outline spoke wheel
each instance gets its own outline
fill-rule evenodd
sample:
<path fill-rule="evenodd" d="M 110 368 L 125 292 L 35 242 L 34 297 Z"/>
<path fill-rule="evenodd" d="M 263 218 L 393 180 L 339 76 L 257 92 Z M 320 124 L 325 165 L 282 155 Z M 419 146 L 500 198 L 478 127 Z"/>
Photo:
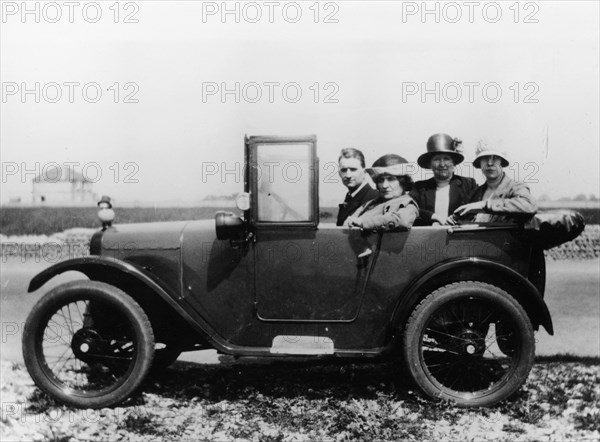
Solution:
<path fill-rule="evenodd" d="M 24 359 L 29 372 L 38 387 L 59 401 L 72 406 L 82 408 L 101 408 L 114 405 L 129 397 L 143 381 L 151 366 L 154 352 L 153 332 L 146 314 L 134 300 L 122 291 L 105 283 L 84 280 L 67 283 L 54 288 L 35 305 L 25 324 L 23 339 Z"/>
<path fill-rule="evenodd" d="M 479 282 L 468 281 L 448 285 L 427 296 L 414 310 L 405 328 L 403 352 L 410 375 L 420 389 L 428 396 L 454 402 L 461 406 L 490 406 L 509 397 L 524 383 L 531 369 L 534 359 L 534 334 L 529 318 L 519 303 L 507 293 L 495 286 Z"/>

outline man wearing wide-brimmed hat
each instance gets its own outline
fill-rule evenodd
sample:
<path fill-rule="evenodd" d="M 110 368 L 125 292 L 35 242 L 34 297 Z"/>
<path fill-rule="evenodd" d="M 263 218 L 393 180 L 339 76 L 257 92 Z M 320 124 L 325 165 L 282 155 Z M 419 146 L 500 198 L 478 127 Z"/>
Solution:
<path fill-rule="evenodd" d="M 475 214 L 474 222 L 501 222 L 517 218 L 525 219 L 537 213 L 537 204 L 527 185 L 513 180 L 502 170 L 510 164 L 506 153 L 489 146 L 486 141 L 482 140 L 478 142 L 476 157 L 473 163 L 475 168 L 480 168 L 486 180 L 484 184 L 478 187 L 471 197 L 471 202 L 456 209 L 454 213 L 454 218 L 460 218 Z M 452 224 L 452 218 L 448 221 Z"/>
<path fill-rule="evenodd" d="M 419 217 L 415 225 L 422 225 L 443 224 L 449 215 L 460 206 L 469 202 L 471 195 L 477 187 L 476 181 L 472 178 L 464 177 L 454 174 L 455 166 L 461 163 L 464 159 L 461 150 L 461 141 L 446 134 L 440 133 L 431 136 L 427 142 L 427 152 L 421 155 L 417 161 L 420 167 L 433 170 L 434 176 L 427 180 L 416 182 L 414 188 L 410 194 L 419 206 Z"/>
<path fill-rule="evenodd" d="M 365 229 L 388 230 L 399 228 L 410 229 L 418 215 L 418 206 L 408 194 L 412 187 L 412 178 L 406 174 L 405 167 L 407 161 L 401 156 L 394 154 L 389 154 L 383 156 L 374 162 L 372 167 L 367 170 L 376 184 L 379 193 L 379 197 L 365 204 L 346 220 L 346 225 Z"/>

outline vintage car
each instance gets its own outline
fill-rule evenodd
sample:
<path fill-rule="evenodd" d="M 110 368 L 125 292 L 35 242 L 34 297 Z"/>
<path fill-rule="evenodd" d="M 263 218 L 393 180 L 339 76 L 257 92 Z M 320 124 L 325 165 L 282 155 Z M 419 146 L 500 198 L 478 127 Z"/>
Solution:
<path fill-rule="evenodd" d="M 152 371 L 167 367 L 184 351 L 213 348 L 222 353 L 240 357 L 384 359 L 398 360 L 398 382 L 413 382 L 425 395 L 464 406 L 490 406 L 512 395 L 525 382 L 534 361 L 535 331 L 541 327 L 553 335 L 551 316 L 544 301 L 545 269 L 543 250 L 537 239 L 539 229 L 525 227 L 523 221 L 492 225 L 465 224 L 449 227 L 414 227 L 407 231 L 367 231 L 319 223 L 317 137 L 246 137 L 244 189 L 236 203 L 243 214 L 217 212 L 215 220 L 114 225 L 106 218 L 104 228 L 93 235 L 88 256 L 56 263 L 33 278 L 28 291 L 36 291 L 56 275 L 73 270 L 88 277 L 58 285 L 41 298 L 27 318 L 23 339 L 24 359 L 29 372 L 38 387 L 59 401 L 74 407 L 97 408 L 112 406 L 131 396 Z"/>

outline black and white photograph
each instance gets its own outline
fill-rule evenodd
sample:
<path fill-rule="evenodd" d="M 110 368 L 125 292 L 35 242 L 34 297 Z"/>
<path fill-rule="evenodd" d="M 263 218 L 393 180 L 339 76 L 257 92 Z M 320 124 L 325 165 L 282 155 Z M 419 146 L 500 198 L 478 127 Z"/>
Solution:
<path fill-rule="evenodd" d="M 166 1 L 0 1 L 0 363 L 1 441 L 117 441 L 595 441 L 600 439 L 600 3 L 596 1 Z"/>

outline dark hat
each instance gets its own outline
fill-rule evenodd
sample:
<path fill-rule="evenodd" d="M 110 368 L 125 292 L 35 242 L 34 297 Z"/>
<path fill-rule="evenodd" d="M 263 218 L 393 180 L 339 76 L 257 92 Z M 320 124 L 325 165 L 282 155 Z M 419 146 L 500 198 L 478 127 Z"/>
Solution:
<path fill-rule="evenodd" d="M 388 154 L 381 157 L 374 162 L 371 168 L 365 169 L 374 180 L 378 176 L 384 174 L 395 176 L 399 176 L 406 175 L 406 169 L 404 164 L 408 164 L 408 161 L 404 158 L 396 154 Z"/>
<path fill-rule="evenodd" d="M 427 142 L 427 152 L 418 157 L 418 165 L 422 168 L 430 169 L 430 162 L 432 157 L 438 154 L 442 153 L 450 155 L 454 160 L 455 165 L 460 164 L 464 159 L 461 146 L 462 145 L 462 141 L 447 134 L 440 133 L 431 136 Z"/>
<path fill-rule="evenodd" d="M 101 198 L 101 199 L 97 204 L 99 207 L 101 203 L 107 203 L 109 208 L 112 208 L 111 199 L 109 196 L 103 195 Z"/>

